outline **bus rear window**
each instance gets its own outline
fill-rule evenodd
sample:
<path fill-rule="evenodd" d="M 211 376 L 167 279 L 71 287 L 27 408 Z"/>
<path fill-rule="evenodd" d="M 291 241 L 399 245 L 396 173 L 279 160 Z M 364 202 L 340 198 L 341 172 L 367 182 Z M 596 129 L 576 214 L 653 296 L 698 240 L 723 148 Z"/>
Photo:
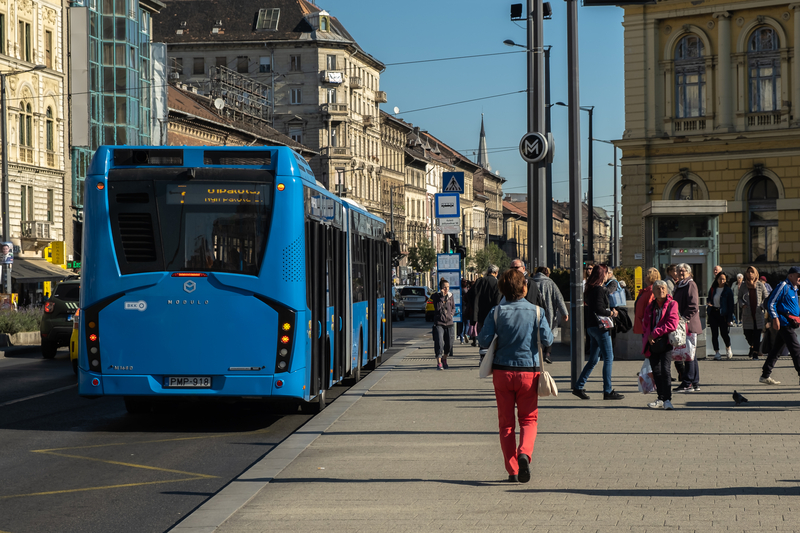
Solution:
<path fill-rule="evenodd" d="M 141 179 L 110 182 L 109 209 L 117 258 L 122 274 L 164 271 L 183 271 L 187 270 L 236 273 L 257 276 L 260 270 L 268 238 L 272 212 L 272 178 L 261 182 L 238 181 L 229 179 L 213 180 L 157 179 L 150 181 Z"/>
<path fill-rule="evenodd" d="M 166 271 L 199 270 L 257 275 L 260 269 L 267 238 L 271 206 L 270 189 L 265 184 L 224 182 L 194 182 L 160 183 L 163 193 L 159 195 L 159 212 L 162 230 L 161 234 Z"/>

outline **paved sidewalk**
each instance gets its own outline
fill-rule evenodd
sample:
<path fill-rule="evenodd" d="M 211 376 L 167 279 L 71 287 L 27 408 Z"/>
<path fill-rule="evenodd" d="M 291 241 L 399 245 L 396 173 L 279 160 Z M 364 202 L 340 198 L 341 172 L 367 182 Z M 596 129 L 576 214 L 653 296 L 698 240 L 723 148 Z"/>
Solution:
<path fill-rule="evenodd" d="M 275 531 L 502 531 L 523 530 L 565 532 L 584 531 L 796 531 L 800 522 L 800 471 L 798 441 L 800 422 L 800 386 L 789 359 L 781 358 L 773 376 L 784 383 L 776 388 L 758 384 L 762 360 L 700 361 L 702 391 L 674 395 L 675 411 L 651 410 L 645 407 L 655 396 L 636 393 L 636 377 L 641 361 L 615 361 L 614 386 L 627 397 L 616 402 L 602 400 L 600 364 L 586 387 L 593 399 L 583 402 L 570 394 L 568 355 L 559 347 L 549 368 L 562 391 L 560 397 L 540 399 L 539 433 L 534 450 L 532 482 L 525 484 L 507 484 L 498 437 L 495 404 L 490 380 L 477 379 L 477 348 L 457 346 L 448 371 L 436 371 L 429 339 L 417 351 L 406 350 L 387 363 L 395 366 L 217 530 L 227 533 Z M 750 399 L 749 403 L 735 408 L 731 396 L 734 388 Z"/>

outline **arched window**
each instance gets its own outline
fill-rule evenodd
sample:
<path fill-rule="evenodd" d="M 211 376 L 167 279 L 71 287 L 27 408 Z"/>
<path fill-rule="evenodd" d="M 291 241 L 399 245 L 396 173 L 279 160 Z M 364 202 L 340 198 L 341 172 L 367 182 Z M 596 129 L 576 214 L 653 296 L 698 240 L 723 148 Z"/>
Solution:
<path fill-rule="evenodd" d="M 702 40 L 697 35 L 687 35 L 680 40 L 675 50 L 674 64 L 675 70 L 675 86 L 676 118 L 684 118 L 705 116 L 705 63 L 703 59 L 704 47 Z"/>
<path fill-rule="evenodd" d="M 778 36 L 773 28 L 767 27 L 762 27 L 755 30 L 749 39 L 748 46 L 749 85 L 750 95 L 750 112 L 766 112 L 775 111 L 780 108 L 781 84 L 780 59 Z"/>
<path fill-rule="evenodd" d="M 777 262 L 779 245 L 778 236 L 778 213 L 776 204 L 779 196 L 778 189 L 772 180 L 763 176 L 757 176 L 750 182 L 747 193 L 748 209 L 750 262 Z"/>
<path fill-rule="evenodd" d="M 673 200 L 692 200 L 701 198 L 701 193 L 698 184 L 691 180 L 687 179 L 683 179 L 673 188 Z"/>

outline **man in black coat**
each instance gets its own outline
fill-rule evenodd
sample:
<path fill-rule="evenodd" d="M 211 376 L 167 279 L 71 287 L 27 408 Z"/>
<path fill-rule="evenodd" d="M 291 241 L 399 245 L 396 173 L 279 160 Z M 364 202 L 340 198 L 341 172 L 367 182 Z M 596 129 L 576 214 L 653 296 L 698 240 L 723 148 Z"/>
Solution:
<path fill-rule="evenodd" d="M 500 302 L 502 296 L 499 290 L 497 278 L 499 270 L 497 266 L 492 264 L 488 267 L 485 275 L 476 284 L 472 290 L 475 291 L 474 310 L 472 320 L 476 322 L 478 332 L 480 332 L 483 323 L 490 310 Z"/>

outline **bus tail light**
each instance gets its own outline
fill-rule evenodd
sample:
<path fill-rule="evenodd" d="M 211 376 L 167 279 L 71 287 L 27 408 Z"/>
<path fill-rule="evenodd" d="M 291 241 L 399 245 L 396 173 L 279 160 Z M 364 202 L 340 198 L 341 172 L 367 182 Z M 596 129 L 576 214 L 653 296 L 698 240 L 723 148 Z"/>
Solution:
<path fill-rule="evenodd" d="M 103 306 L 93 306 L 82 310 L 81 319 L 84 323 L 86 350 L 88 361 L 88 369 L 93 372 L 102 372 L 102 362 L 99 343 L 99 319 L 98 312 Z"/>
<path fill-rule="evenodd" d="M 279 315 L 277 334 L 277 341 L 275 368 L 275 373 L 289 372 L 291 356 L 293 350 L 295 323 L 295 313 L 288 310 L 280 310 Z"/>
<path fill-rule="evenodd" d="M 55 307 L 55 303 L 53 302 L 46 302 L 44 308 L 44 312 L 47 313 L 51 313 L 53 312 Z"/>

